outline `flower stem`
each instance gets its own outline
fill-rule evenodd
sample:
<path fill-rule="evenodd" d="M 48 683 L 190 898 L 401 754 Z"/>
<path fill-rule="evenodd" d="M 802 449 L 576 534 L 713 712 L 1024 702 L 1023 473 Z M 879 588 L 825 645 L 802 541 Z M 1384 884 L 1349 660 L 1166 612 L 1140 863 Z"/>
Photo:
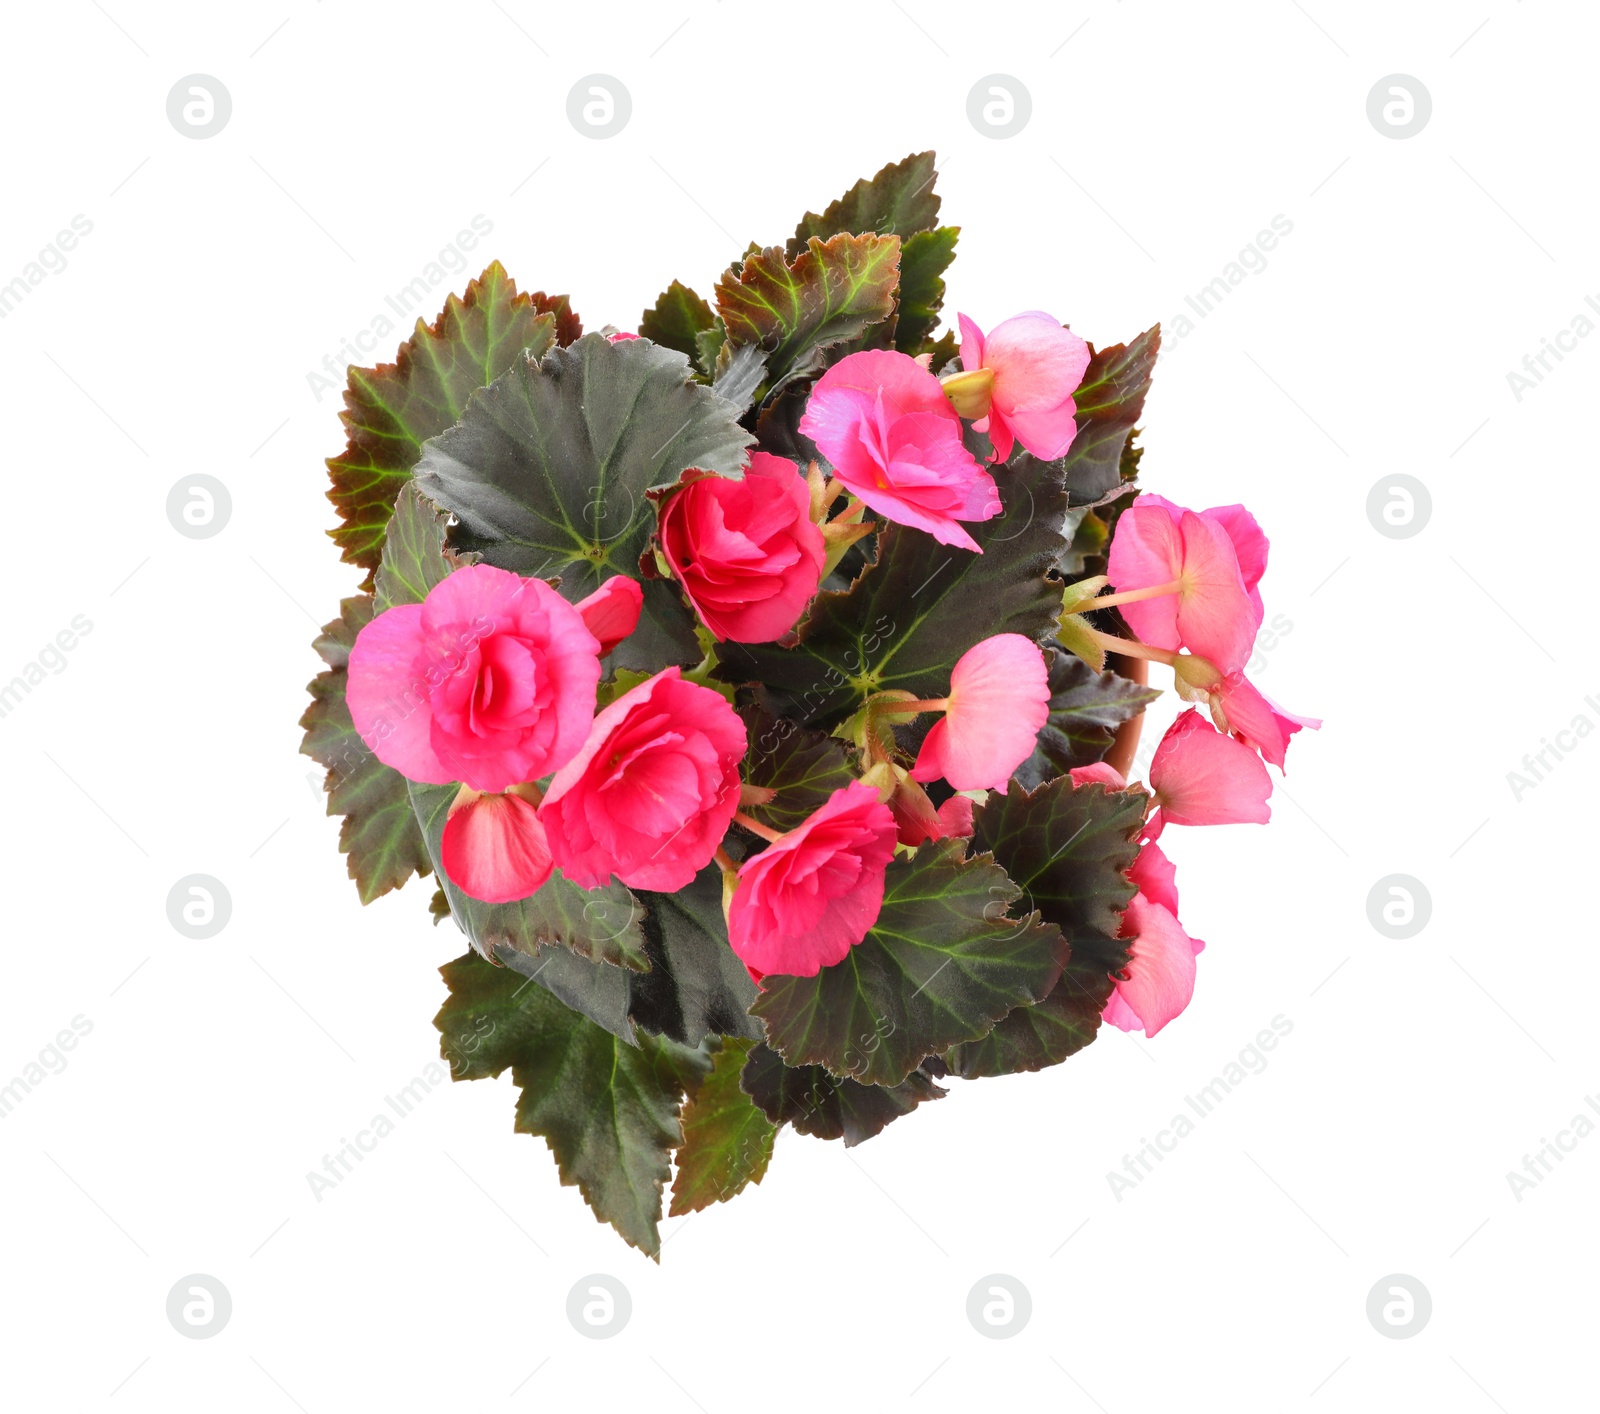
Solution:
<path fill-rule="evenodd" d="M 1134 603 L 1178 592 L 1183 586 L 1182 580 L 1175 580 L 1164 584 L 1120 592 L 1081 602 L 1074 606 L 1074 612 L 1082 613 L 1128 603 Z"/>
<path fill-rule="evenodd" d="M 884 704 L 880 709 L 881 715 L 890 716 L 928 712 L 943 712 L 948 710 L 949 698 L 924 700 L 896 701 Z"/>
<path fill-rule="evenodd" d="M 725 874 L 736 873 L 738 869 L 737 863 L 733 860 L 724 847 L 719 844 L 714 855 L 714 859 Z"/>
<path fill-rule="evenodd" d="M 781 833 L 755 820 L 743 812 L 736 812 L 733 817 L 734 822 L 752 833 L 769 842 L 775 842 L 781 838 Z"/>
<path fill-rule="evenodd" d="M 1132 658 L 1141 658 L 1163 663 L 1170 667 L 1176 664 L 1179 655 L 1175 652 L 1145 644 L 1135 640 L 1120 637 L 1091 628 L 1086 627 L 1083 631 L 1087 633 L 1110 653 Z"/>

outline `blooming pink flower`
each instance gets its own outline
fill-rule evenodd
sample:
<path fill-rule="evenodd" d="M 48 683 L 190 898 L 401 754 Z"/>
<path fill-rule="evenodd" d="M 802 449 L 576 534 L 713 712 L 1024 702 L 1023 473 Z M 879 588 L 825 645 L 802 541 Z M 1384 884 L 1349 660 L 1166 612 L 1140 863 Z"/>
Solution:
<path fill-rule="evenodd" d="M 360 631 L 349 657 L 347 700 L 355 728 L 379 759 L 414 781 L 436 784 L 460 781 L 479 791 L 498 792 L 562 766 L 581 747 L 593 716 L 600 669 L 597 643 L 577 610 L 546 584 L 480 563 L 457 569 L 429 592 L 424 603 L 396 606 L 377 616 Z"/>
<path fill-rule="evenodd" d="M 631 887 L 662 891 L 681 889 L 711 860 L 739 804 L 739 766 L 747 745 L 745 726 L 721 694 L 681 679 L 680 669 L 673 665 L 623 694 L 598 714 L 583 748 L 555 774 L 539 810 L 555 862 L 569 880 L 583 888 L 602 887 L 613 875 Z"/>
<path fill-rule="evenodd" d="M 841 788 L 804 821 L 742 864 L 727 915 L 731 948 L 753 973 L 813 976 L 823 967 L 841 962 L 876 922 L 883 901 L 886 869 L 895 851 L 896 821 L 873 787 L 857 780 Z"/>
<path fill-rule="evenodd" d="M 1178 895 L 1175 884 L 1175 867 L 1155 842 L 1146 842 L 1142 846 L 1133 866 L 1127 871 L 1129 879 L 1148 902 L 1165 908 L 1176 917 L 1179 911 Z"/>
<path fill-rule="evenodd" d="M 684 473 L 682 488 L 670 495 L 660 507 L 659 536 L 664 557 L 714 638 L 750 643 L 777 640 L 791 629 L 818 588 L 825 557 L 822 531 L 810 520 L 810 489 L 792 461 L 763 452 L 753 453 L 742 481 L 692 469 Z"/>
<path fill-rule="evenodd" d="M 919 783 L 944 777 L 956 790 L 993 789 L 1005 795 L 1012 772 L 1032 753 L 1037 735 L 1049 716 L 1048 671 L 1038 646 L 1021 635 L 1009 633 L 986 638 L 962 655 L 952 670 L 951 687 L 942 718 L 927 733 L 911 775 Z"/>
<path fill-rule="evenodd" d="M 1241 670 L 1251 654 L 1262 616 L 1259 595 L 1246 577 L 1228 525 L 1240 531 L 1255 568 L 1254 552 L 1259 548 L 1259 566 L 1265 568 L 1265 543 L 1251 517 L 1240 508 L 1224 508 L 1239 515 L 1219 518 L 1217 511 L 1197 514 L 1150 495 L 1142 495 L 1118 519 L 1109 557 L 1108 574 L 1118 593 L 1175 584 L 1173 591 L 1120 606 L 1123 617 L 1143 643 L 1171 650 L 1186 648 L 1212 662 L 1225 674 Z"/>
<path fill-rule="evenodd" d="M 1270 545 L 1267 538 L 1252 514 L 1243 505 L 1233 504 L 1196 512 L 1201 518 L 1220 527 L 1232 542 L 1243 580 L 1259 613 L 1261 609 L 1258 585 L 1266 570 Z M 1175 524 L 1180 523 L 1186 509 L 1155 493 L 1143 493 L 1136 502 L 1141 506 L 1158 506 L 1164 508 Z"/>
<path fill-rule="evenodd" d="M 585 625 L 599 642 L 599 655 L 605 657 L 636 628 L 642 609 L 642 588 L 638 581 L 618 574 L 607 579 L 592 593 L 575 605 Z"/>
<path fill-rule="evenodd" d="M 973 427 L 988 434 L 994 449 L 993 460 L 1006 461 L 1016 440 L 1035 456 L 1048 461 L 1064 456 L 1076 435 L 1074 395 L 1091 360 L 1087 343 L 1046 313 L 1032 310 L 1003 321 L 986 337 L 972 320 L 960 314 L 962 374 L 984 371 L 989 374 L 986 415 L 980 415 Z M 983 382 L 975 379 L 972 389 L 981 394 Z"/>
<path fill-rule="evenodd" d="M 813 439 L 832 465 L 838 480 L 870 508 L 891 520 L 922 529 L 942 543 L 976 551 L 980 548 L 957 522 L 989 520 L 1002 510 L 994 479 L 981 468 L 962 443 L 961 423 L 935 376 L 909 356 L 889 349 L 852 353 L 825 373 L 812 392 L 798 430 Z"/>
<path fill-rule="evenodd" d="M 515 794 L 482 794 L 451 808 L 440 845 L 444 870 L 452 882 L 471 897 L 496 905 L 529 897 L 546 882 L 554 867 L 545 831 L 531 802 Z"/>
<path fill-rule="evenodd" d="M 1283 769 L 1289 739 L 1302 728 L 1321 729 L 1321 719 L 1298 716 L 1278 707 L 1256 689 L 1241 672 L 1235 672 L 1201 685 L 1199 695 L 1208 703 L 1213 720 L 1219 729 L 1232 734 L 1259 751 L 1265 760 Z M 1189 660 L 1180 658 L 1180 666 Z"/>
<path fill-rule="evenodd" d="M 1267 802 L 1273 788 L 1262 760 L 1251 747 L 1217 730 L 1193 708 L 1181 714 L 1167 730 L 1151 761 L 1149 776 L 1162 822 L 1183 825 L 1203 825 L 1237 823 L 1267 823 L 1272 813 Z M 1152 826 L 1152 837 L 1159 832 L 1160 824 Z"/>
<path fill-rule="evenodd" d="M 614 343 L 616 342 L 636 340 L 640 338 L 638 334 L 626 331 L 618 331 L 607 335 L 608 341 Z"/>

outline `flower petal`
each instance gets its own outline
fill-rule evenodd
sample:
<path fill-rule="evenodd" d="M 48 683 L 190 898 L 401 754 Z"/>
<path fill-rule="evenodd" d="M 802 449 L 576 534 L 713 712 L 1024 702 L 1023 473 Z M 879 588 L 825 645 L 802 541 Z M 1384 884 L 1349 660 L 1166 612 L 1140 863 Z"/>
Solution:
<path fill-rule="evenodd" d="M 1192 707 L 1180 715 L 1166 732 L 1153 757 L 1149 772 L 1150 784 L 1157 796 L 1166 822 L 1181 825 L 1205 825 L 1239 823 L 1265 823 L 1270 820 L 1271 782 L 1261 758 L 1247 744 L 1219 732 Z"/>
<path fill-rule="evenodd" d="M 346 696 L 354 727 L 377 758 L 409 779 L 428 784 L 449 784 L 457 778 L 439 758 L 431 745 L 430 671 L 449 671 L 448 664 L 430 664 L 421 604 L 393 606 L 363 626 L 350 652 Z"/>
<path fill-rule="evenodd" d="M 643 596 L 642 587 L 636 580 L 618 574 L 607 579 L 592 593 L 575 606 L 587 629 L 599 642 L 599 655 L 603 657 L 611 653 L 617 645 L 634 631 L 640 618 Z"/>
<path fill-rule="evenodd" d="M 441 841 L 441 859 L 448 878 L 470 896 L 493 905 L 529 897 L 545 883 L 552 871 L 552 860 L 546 834 L 533 805 L 519 796 L 485 794 L 450 812 Z"/>
<path fill-rule="evenodd" d="M 1195 956 L 1202 946 L 1188 936 L 1170 910 L 1137 894 L 1124 915 L 1124 930 L 1133 934 L 1126 977 L 1116 981 L 1115 992 L 1147 1037 L 1153 1037 L 1185 1009 L 1191 999 L 1196 978 Z M 1129 1031 L 1136 1028 L 1113 1018 L 1107 1012 L 1107 1019 Z"/>

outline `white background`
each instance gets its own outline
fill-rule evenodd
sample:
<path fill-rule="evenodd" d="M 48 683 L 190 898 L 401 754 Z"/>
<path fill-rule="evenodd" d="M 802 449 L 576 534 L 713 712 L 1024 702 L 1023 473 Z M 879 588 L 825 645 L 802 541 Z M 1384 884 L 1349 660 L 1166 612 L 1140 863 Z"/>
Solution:
<path fill-rule="evenodd" d="M 0 680 L 83 613 L 94 629 L 0 726 L 11 818 L 0 1081 L 18 1072 L 78 1014 L 94 1029 L 0 1124 L 6 1219 L 0 1384 L 7 1407 L 184 1411 L 578 1407 L 969 1410 L 1037 1398 L 1066 1411 L 1592 1408 L 1596 1136 L 1517 1201 L 1506 1177 L 1599 1091 L 1593 808 L 1600 741 L 1590 736 L 1518 801 L 1506 775 L 1595 698 L 1593 338 L 1517 400 L 1506 375 L 1597 298 L 1593 7 L 1547 3 L 893 4 L 808 9 L 704 0 L 630 5 L 265 3 L 223 6 L 76 0 L 7 10 L 2 283 L 82 213 L 94 230 L 0 325 L 9 519 Z M 1159 367 L 1145 419 L 1145 485 L 1195 507 L 1243 499 L 1273 538 L 1266 611 L 1293 622 L 1256 671 L 1271 696 L 1328 724 L 1295 739 L 1271 826 L 1169 833 L 1189 931 L 1208 940 L 1192 1009 L 1153 1042 L 1114 1033 L 1058 1069 L 954 1090 L 856 1151 L 783 1132 L 768 1178 L 728 1206 L 670 1224 L 659 1269 L 595 1222 L 539 1141 L 513 1134 L 510 1078 L 440 1088 L 318 1203 L 305 1177 L 437 1054 L 438 967 L 463 945 L 426 917 L 431 881 L 360 908 L 298 742 L 314 633 L 359 576 L 336 560 L 322 459 L 342 448 L 337 399 L 307 380 L 479 213 L 494 224 L 469 273 L 497 255 L 524 288 L 569 291 L 586 323 L 630 326 L 673 276 L 702 290 L 750 238 L 769 243 L 882 162 L 936 147 L 945 219 L 964 228 L 948 301 L 986 324 L 1037 306 L 1103 344 L 1172 318 L 1280 213 L 1294 231 Z M 1106 1178 L 1278 1014 L 1294 1025 L 1272 1056 L 1120 1203 Z M 626 1283 L 634 1317 L 615 1340 L 582 1340 L 564 1315 L 568 1289 L 592 1271 Z M 1383 1339 L 1366 1319 L 1367 1291 L 1387 1273 L 1411 1274 L 1432 1292 L 1432 1322 L 1412 1340 Z M 181 1339 L 164 1315 L 172 1283 L 198 1271 L 227 1285 L 233 1319 L 214 1340 Z M 192 942 L 167 923 L 167 890 L 191 872 L 224 880 L 234 913 L 220 936 Z M 230 488 L 233 518 L 215 539 L 186 540 L 165 519 L 168 488 L 203 471 Z M 997 1272 L 1029 1288 L 1033 1318 L 1014 1340 L 980 1339 L 964 1313 L 970 1287 Z M 618 137 L 588 140 L 566 120 L 567 90 L 595 71 L 627 85 L 634 115 Z M 967 122 L 967 91 L 986 74 L 1014 75 L 1033 95 L 1027 129 L 997 142 Z M 196 71 L 222 80 L 234 112 L 218 136 L 190 141 L 165 116 L 168 89 Z M 1414 538 L 1387 539 L 1367 521 L 1368 489 L 1401 471 L 1430 488 L 1433 518 Z M 1426 884 L 1433 916 L 1419 936 L 1395 942 L 1368 923 L 1367 891 L 1396 872 Z M 1368 90 L 1394 72 L 1418 77 L 1434 101 L 1426 129 L 1394 141 L 1367 120 Z"/>

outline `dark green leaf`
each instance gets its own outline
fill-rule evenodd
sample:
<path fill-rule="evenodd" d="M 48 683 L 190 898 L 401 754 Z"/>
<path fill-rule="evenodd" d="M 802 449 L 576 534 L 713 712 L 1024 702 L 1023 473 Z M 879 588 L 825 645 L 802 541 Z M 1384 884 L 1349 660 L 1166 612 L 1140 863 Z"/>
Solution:
<path fill-rule="evenodd" d="M 729 946 L 722 908 L 721 868 L 712 861 L 686 887 L 670 894 L 640 890 L 636 897 L 646 911 L 643 927 L 651 972 L 631 979 L 631 1007 L 634 1020 L 641 1028 L 695 1046 L 711 1034 L 760 1038 L 760 1026 L 746 1013 L 756 994 L 755 984 Z"/>
<path fill-rule="evenodd" d="M 959 227 L 940 227 L 934 230 L 916 233 L 904 241 L 901 254 L 897 317 L 894 344 L 900 351 L 915 355 L 924 351 L 924 345 L 939 321 L 945 289 L 942 275 L 954 259 L 954 250 L 959 234 Z"/>
<path fill-rule="evenodd" d="M 954 1047 L 945 1057 L 952 1072 L 968 1080 L 1038 1070 L 1060 1063 L 1094 1040 L 1113 986 L 1111 975 L 1094 964 L 1071 961 L 1045 1001 L 1014 1009 L 982 1039 Z"/>
<path fill-rule="evenodd" d="M 842 232 L 898 235 L 903 239 L 936 226 L 941 200 L 934 192 L 936 154 L 928 150 L 884 167 L 872 178 L 859 180 L 845 195 L 829 205 L 821 215 L 807 212 L 787 246 L 787 255 L 791 260 L 804 249 L 812 237 L 827 239 Z"/>
<path fill-rule="evenodd" d="M 453 916 L 451 912 L 448 897 L 443 888 L 438 887 L 430 900 L 430 913 L 436 926 L 444 920 Z"/>
<path fill-rule="evenodd" d="M 974 813 L 973 850 L 988 850 L 1023 893 L 1023 907 L 1037 909 L 1047 921 L 1059 927 L 1069 942 L 1074 960 L 1094 963 L 1109 973 L 1127 965 L 1126 943 L 1118 939 L 1122 914 L 1136 890 L 1125 874 L 1134 862 L 1149 797 L 1140 787 L 1116 792 L 1094 783 L 1076 787 L 1063 775 L 1029 792 L 1014 785 L 1006 796 L 993 793 Z"/>
<path fill-rule="evenodd" d="M 527 348 L 538 358 L 557 339 L 558 313 L 567 315 L 564 298 L 522 295 L 500 264 L 495 261 L 458 297 L 452 294 L 432 327 L 419 320 L 413 337 L 400 347 L 395 364 L 370 368 L 350 367 L 342 417 L 349 438 L 345 451 L 327 462 L 333 482 L 329 494 L 344 523 L 331 534 L 343 551 L 343 559 L 371 570 L 378 565 L 389 515 L 419 456 L 424 441 L 448 428 L 460 417 L 472 393 L 506 372 Z M 544 315 L 537 300 L 555 311 Z"/>
<path fill-rule="evenodd" d="M 790 265 L 779 248 L 769 248 L 749 257 L 737 276 L 725 272 L 716 287 L 716 303 L 731 345 L 758 344 L 767 356 L 767 377 L 774 386 L 793 370 L 811 368 L 813 358 L 829 346 L 854 338 L 892 314 L 899 275 L 899 237 L 840 234 L 825 242 L 814 238 Z"/>
<path fill-rule="evenodd" d="M 778 791 L 774 799 L 765 805 L 747 807 L 748 814 L 782 832 L 798 826 L 835 792 L 857 778 L 849 751 L 839 739 L 803 727 L 789 718 L 779 718 L 754 703 L 739 708 L 747 729 L 749 749 L 744 765 L 744 779 L 749 785 Z"/>
<path fill-rule="evenodd" d="M 1129 343 L 1096 350 L 1075 394 L 1077 433 L 1064 460 L 1067 485 L 1073 505 L 1088 505 L 1115 491 L 1122 482 L 1124 452 L 1142 412 L 1160 345 L 1160 329 L 1158 324 Z M 1133 455 L 1131 471 L 1137 468 L 1137 454 Z"/>
<path fill-rule="evenodd" d="M 476 555 L 459 555 L 445 547 L 449 517 L 420 493 L 413 481 L 402 487 L 386 532 L 381 562 L 374 578 L 374 596 L 379 613 L 395 605 L 421 603 L 426 599 L 428 591 L 457 568 L 475 561 Z"/>
<path fill-rule="evenodd" d="M 627 888 L 618 882 L 597 890 L 583 890 L 557 872 L 531 897 L 508 904 L 490 904 L 468 897 L 447 876 L 440 860 L 441 842 L 449 808 L 458 791 L 457 785 L 410 784 L 412 801 L 441 882 L 456 917 L 478 951 L 486 957 L 506 948 L 531 956 L 544 944 L 556 943 L 589 960 L 640 971 L 649 970 L 643 926 L 643 911 Z"/>
<path fill-rule="evenodd" d="M 487 562 L 528 576 L 560 573 L 563 594 L 576 602 L 613 574 L 637 575 L 639 558 L 655 522 L 646 490 L 673 483 L 689 465 L 736 475 L 751 437 L 738 426 L 735 411 L 709 390 L 692 382 L 684 355 L 642 339 L 616 342 L 591 333 L 569 348 L 552 350 L 541 363 L 525 360 L 473 398 L 460 423 L 429 443 L 415 472 L 421 490 L 460 520 L 452 539 L 459 548 L 481 551 Z"/>
<path fill-rule="evenodd" d="M 947 1092 L 918 1069 L 897 1085 L 868 1085 L 834 1076 L 821 1066 L 787 1067 L 775 1051 L 764 1045 L 755 1047 L 745 1065 L 741 1083 L 773 1125 L 791 1124 L 798 1132 L 825 1139 L 842 1139 L 849 1148 L 880 1133 L 888 1124 L 926 1100 L 942 1098 Z"/>
<path fill-rule="evenodd" d="M 675 280 L 658 298 L 655 305 L 643 314 L 638 332 L 640 336 L 683 353 L 692 360 L 698 354 L 697 340 L 700 333 L 712 327 L 715 317 L 709 305 L 690 288 Z"/>
<path fill-rule="evenodd" d="M 841 962 L 809 978 L 768 976 L 751 1011 L 766 1024 L 768 1043 L 792 1066 L 816 1064 L 867 1084 L 899 1084 L 928 1056 L 980 1037 L 1013 1008 L 1043 999 L 1055 984 L 1068 956 L 1059 930 L 1036 913 L 1017 919 L 1008 910 L 1022 891 L 988 858 L 962 859 L 964 840 L 950 839 L 923 845 L 910 860 L 897 860 L 889 866 L 882 912 L 864 940 Z"/>
<path fill-rule="evenodd" d="M 922 699 L 946 695 L 954 662 L 980 639 L 1010 631 L 1036 640 L 1053 631 L 1061 605 L 1061 586 L 1049 576 L 1065 543 L 1062 531 L 1066 503 L 1059 465 L 1033 462 L 1028 478 L 1003 469 L 998 475 L 1005 511 L 993 520 L 965 526 L 984 553 L 944 546 L 920 530 L 891 525 L 880 537 L 879 558 L 847 591 L 820 594 L 799 626 L 799 644 L 792 649 L 764 643 L 730 656 L 716 671 L 726 681 L 760 681 L 776 692 L 783 713 L 813 725 L 832 726 L 874 691 L 901 688 Z"/>
<path fill-rule="evenodd" d="M 576 1185 L 595 1214 L 647 1255 L 658 1257 L 662 1190 L 669 1173 L 669 1155 L 684 1139 L 679 1118 L 684 1092 L 697 1086 L 709 1069 L 706 1056 L 667 1040 L 645 1037 L 633 1048 L 510 971 L 494 967 L 470 953 L 440 970 L 452 992 L 435 1021 L 443 1037 L 442 1050 L 458 1079 L 498 1074 L 509 1066 L 519 1091 L 515 1129 L 543 1137 L 555 1156 L 563 1184 Z"/>
<path fill-rule="evenodd" d="M 326 626 L 314 645 L 329 667 L 307 685 L 313 700 L 299 722 L 305 733 L 300 750 L 326 768 L 327 814 L 343 816 L 338 847 L 348 858 L 348 871 L 364 904 L 403 884 L 414 874 L 425 877 L 431 870 L 430 856 L 411 809 L 405 778 L 378 760 L 354 729 L 345 697 L 348 655 L 358 633 L 377 611 L 371 596 L 342 600 L 340 617 Z"/>
<path fill-rule="evenodd" d="M 1034 752 L 1014 773 L 1022 784 L 1031 789 L 1070 770 L 1102 759 L 1113 743 L 1116 727 L 1141 712 L 1145 705 L 1160 696 L 1160 690 L 1148 688 L 1110 672 L 1097 673 L 1073 653 L 1053 651 L 1049 671 L 1050 704 L 1047 723 L 1038 736 Z"/>
<path fill-rule="evenodd" d="M 1006 796 L 994 794 L 974 813 L 974 849 L 988 849 L 1024 891 L 1025 902 L 1061 929 L 1071 948 L 1070 962 L 1050 995 L 1036 1005 L 1018 1007 L 981 1040 L 953 1048 L 946 1058 L 954 1073 L 970 1078 L 1035 1070 L 1059 1063 L 1094 1039 L 1111 986 L 1110 974 L 1127 964 L 1127 943 L 1118 938 L 1122 912 L 1135 891 L 1125 875 L 1136 857 L 1148 797 L 1142 790 L 1110 791 L 1097 783 L 1075 788 L 1062 776 L 1028 793 L 1014 786 Z"/>
<path fill-rule="evenodd" d="M 740 1087 L 740 1076 L 755 1041 L 732 1039 L 726 1041 L 713 1059 L 711 1072 L 693 1093 L 682 1114 L 683 1143 L 678 1150 L 669 1216 L 680 1216 L 732 1198 L 750 1183 L 760 1184 L 770 1160 L 776 1128 Z"/>

